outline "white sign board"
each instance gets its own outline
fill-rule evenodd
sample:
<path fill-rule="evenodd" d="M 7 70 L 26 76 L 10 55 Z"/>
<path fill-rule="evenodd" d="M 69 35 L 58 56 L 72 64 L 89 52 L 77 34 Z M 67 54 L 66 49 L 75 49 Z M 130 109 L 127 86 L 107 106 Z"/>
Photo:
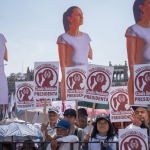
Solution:
<path fill-rule="evenodd" d="M 83 97 L 85 85 L 86 80 L 87 66 L 80 66 L 78 67 L 65 67 L 65 75 L 66 91 L 66 100 L 76 100 L 83 99 Z"/>
<path fill-rule="evenodd" d="M 147 129 L 131 129 L 133 130 L 129 129 L 119 129 L 119 150 L 148 150 L 148 144 Z"/>
<path fill-rule="evenodd" d="M 114 68 L 112 67 L 96 65 L 88 65 L 87 74 L 86 83 L 84 93 L 84 99 L 82 100 L 94 103 L 107 104 L 108 104 L 108 102 L 110 91 L 112 81 L 112 77 Z"/>
<path fill-rule="evenodd" d="M 146 64 L 141 64 L 143 65 L 134 65 L 134 104 L 148 104 L 149 106 L 150 102 L 150 65 Z"/>
<path fill-rule="evenodd" d="M 17 109 L 21 110 L 34 109 L 36 106 L 36 102 L 33 97 L 34 94 L 33 89 L 33 82 L 25 81 L 27 82 L 15 82 L 16 92 L 15 97 L 16 99 Z"/>
<path fill-rule="evenodd" d="M 59 66 L 59 62 L 35 62 L 34 65 L 34 98 L 37 99 L 44 99 L 57 98 L 58 96 L 58 92 L 59 84 L 58 86 Z"/>
<path fill-rule="evenodd" d="M 121 86 L 119 87 L 111 87 L 110 97 L 109 101 L 110 115 L 111 122 L 126 122 L 131 121 L 129 117 L 130 117 L 132 112 L 133 112 L 131 106 L 129 105 L 129 101 L 127 89 L 127 86 Z"/>
<path fill-rule="evenodd" d="M 36 99 L 36 109 L 44 109 L 44 99 Z M 50 108 L 52 105 L 52 99 L 46 99 L 46 108 Z"/>

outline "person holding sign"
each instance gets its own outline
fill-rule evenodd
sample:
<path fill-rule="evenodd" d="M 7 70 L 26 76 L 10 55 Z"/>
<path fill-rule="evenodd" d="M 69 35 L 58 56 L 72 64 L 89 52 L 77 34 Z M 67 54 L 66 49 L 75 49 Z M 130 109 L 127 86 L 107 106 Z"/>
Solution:
<path fill-rule="evenodd" d="M 0 34 L 0 104 L 8 104 L 8 93 L 7 80 L 6 76 L 4 72 L 4 60 L 7 61 L 8 61 L 8 57 L 7 50 L 5 43 L 7 42 L 4 36 L 5 35 Z"/>
<path fill-rule="evenodd" d="M 103 142 L 108 141 L 118 141 L 118 139 L 115 135 L 115 132 L 110 121 L 110 118 L 108 114 L 103 113 L 99 115 L 98 115 L 96 119 L 96 123 L 95 123 L 93 131 L 90 137 L 89 133 L 88 135 L 87 133 L 84 137 L 84 141 L 105 141 Z M 96 150 L 97 148 L 100 149 L 100 143 L 89 143 L 89 150 Z M 110 150 L 116 150 L 116 144 L 111 144 L 113 143 L 108 144 L 104 143 L 104 145 L 105 149 Z M 83 144 L 82 149 L 85 149 L 85 147 Z"/>
<path fill-rule="evenodd" d="M 59 36 L 57 41 L 59 54 L 60 63 L 62 74 L 61 88 L 62 100 L 66 100 L 65 85 L 65 67 L 68 67 L 80 65 L 87 65 L 88 63 L 88 58 L 91 59 L 92 59 L 92 50 L 90 44 L 91 39 L 90 39 L 89 35 L 83 32 L 79 31 L 79 26 L 83 24 L 83 14 L 82 10 L 78 7 L 76 6 L 75 6 L 68 8 L 68 9 L 63 15 L 63 23 L 65 31 L 65 33 Z"/>
<path fill-rule="evenodd" d="M 133 25 L 128 28 L 125 35 L 127 39 L 127 45 L 128 59 L 130 71 L 130 76 L 128 84 L 128 91 L 130 103 L 130 105 L 134 105 L 134 79 L 133 70 L 133 66 L 139 64 L 150 64 L 150 24 L 150 11 L 149 0 L 135 0 L 133 7 L 133 11 L 136 24 Z"/>

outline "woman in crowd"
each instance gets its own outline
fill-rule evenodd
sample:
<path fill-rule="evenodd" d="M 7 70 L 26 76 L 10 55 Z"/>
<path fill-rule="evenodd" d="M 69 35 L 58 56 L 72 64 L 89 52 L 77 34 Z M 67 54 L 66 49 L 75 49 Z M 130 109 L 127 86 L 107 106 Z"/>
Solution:
<path fill-rule="evenodd" d="M 115 132 L 110 121 L 110 118 L 108 114 L 103 113 L 99 115 L 98 115 L 96 119 L 96 122 L 94 126 L 93 131 L 91 135 L 86 134 L 84 137 L 84 141 L 89 141 L 89 140 L 94 142 L 95 141 L 105 141 L 103 142 L 112 141 L 118 141 L 118 139 L 115 135 Z M 104 143 L 104 149 L 107 150 L 116 150 L 116 145 L 117 144 L 113 143 L 108 144 Z M 89 143 L 89 150 L 93 150 L 100 149 L 99 146 L 100 148 L 100 143 Z M 83 143 L 82 149 L 85 149 L 85 145 Z"/>
<path fill-rule="evenodd" d="M 130 71 L 130 76 L 128 84 L 128 91 L 130 103 L 130 105 L 134 105 L 134 81 L 133 66 L 139 64 L 150 64 L 150 24 L 150 0 L 135 0 L 133 7 L 133 11 L 136 24 L 133 25 L 128 28 L 125 35 L 127 39 L 127 45 L 128 59 Z"/>
<path fill-rule="evenodd" d="M 92 50 L 90 46 L 90 42 L 91 40 L 88 34 L 87 34 L 83 32 L 79 31 L 79 26 L 83 24 L 83 15 L 82 11 L 79 7 L 75 6 L 71 7 L 63 14 L 63 23 L 65 31 L 65 33 L 59 36 L 57 41 L 59 54 L 60 63 L 62 74 L 61 88 L 62 100 L 66 100 L 65 85 L 65 67 L 69 67 L 81 65 L 87 65 L 88 63 L 88 58 L 91 59 L 92 59 Z"/>

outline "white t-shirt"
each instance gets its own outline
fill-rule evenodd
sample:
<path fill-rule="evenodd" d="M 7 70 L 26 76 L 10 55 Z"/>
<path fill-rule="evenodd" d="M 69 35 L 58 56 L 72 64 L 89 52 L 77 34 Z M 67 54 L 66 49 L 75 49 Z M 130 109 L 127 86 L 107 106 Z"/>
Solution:
<path fill-rule="evenodd" d="M 97 148 L 100 149 L 101 148 L 100 143 L 89 143 L 88 146 L 88 150 L 97 150 Z M 91 139 L 90 137 L 90 141 L 92 141 L 94 142 L 95 141 L 99 141 L 101 138 L 101 140 L 104 139 L 104 140 L 108 137 L 106 136 L 102 136 L 98 134 L 96 135 L 96 139 L 94 138 L 92 138 L 92 140 Z M 113 150 L 116 150 L 116 143 L 109 143 L 109 144 Z M 107 140 L 110 141 L 116 141 L 117 143 L 118 139 L 115 135 L 113 139 L 114 140 Z"/>
<path fill-rule="evenodd" d="M 88 60 L 89 50 L 90 49 L 89 44 L 91 40 L 88 34 L 87 34 L 83 32 L 82 31 L 82 36 L 79 37 L 75 37 L 70 35 L 66 33 L 63 34 L 58 37 L 57 44 L 61 43 L 70 45 L 71 46 L 73 50 L 72 54 L 66 56 L 67 58 L 66 57 L 66 62 L 71 62 L 75 65 L 80 65 L 78 64 L 82 63 L 82 65 L 86 65 L 88 64 Z"/>

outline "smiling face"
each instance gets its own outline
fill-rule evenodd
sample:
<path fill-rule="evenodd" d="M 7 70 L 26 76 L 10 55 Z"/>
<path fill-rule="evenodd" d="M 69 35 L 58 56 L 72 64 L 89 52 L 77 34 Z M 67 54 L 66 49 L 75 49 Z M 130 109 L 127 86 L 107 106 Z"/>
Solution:
<path fill-rule="evenodd" d="M 99 134 L 104 136 L 105 134 L 106 136 L 109 129 L 109 124 L 107 120 L 103 119 L 101 121 L 100 119 L 97 123 L 97 129 L 99 133 Z"/>
<path fill-rule="evenodd" d="M 73 14 L 72 12 L 71 17 L 69 15 L 67 18 L 70 22 L 72 26 L 79 26 L 83 24 L 83 14 L 80 8 L 74 8 L 73 10 Z"/>

